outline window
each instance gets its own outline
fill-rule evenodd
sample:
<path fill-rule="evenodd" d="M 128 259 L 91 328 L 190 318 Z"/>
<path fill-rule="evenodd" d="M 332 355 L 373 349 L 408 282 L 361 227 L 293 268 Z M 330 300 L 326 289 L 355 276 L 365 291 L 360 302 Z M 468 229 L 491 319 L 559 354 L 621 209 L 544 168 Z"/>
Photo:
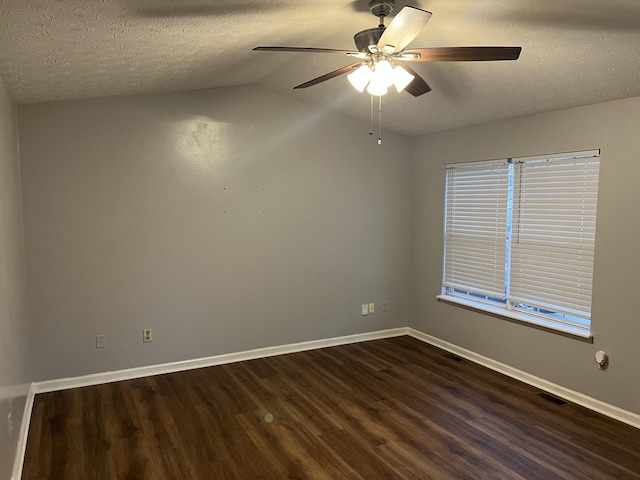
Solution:
<path fill-rule="evenodd" d="M 591 303 L 600 151 L 591 151 L 559 155 L 446 165 L 445 243 L 442 298 L 580 336 L 590 337 Z"/>

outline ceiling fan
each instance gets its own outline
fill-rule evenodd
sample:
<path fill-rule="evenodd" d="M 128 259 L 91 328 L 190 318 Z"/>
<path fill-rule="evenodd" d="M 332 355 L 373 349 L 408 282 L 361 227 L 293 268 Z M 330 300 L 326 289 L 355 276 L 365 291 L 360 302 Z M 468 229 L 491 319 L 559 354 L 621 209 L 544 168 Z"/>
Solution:
<path fill-rule="evenodd" d="M 370 0 L 369 7 L 371 13 L 380 19 L 378 27 L 363 30 L 353 35 L 357 51 L 320 48 L 276 46 L 256 46 L 253 51 L 269 51 L 337 54 L 352 57 L 358 61 L 296 86 L 295 89 L 306 88 L 347 73 L 349 81 L 361 93 L 367 87 L 367 92 L 374 96 L 385 95 L 393 84 L 399 92 L 405 90 L 416 98 L 432 90 L 424 79 L 405 62 L 517 60 L 522 47 L 487 47 L 489 46 L 406 48 L 409 44 L 422 30 L 432 15 L 432 12 L 406 5 L 393 19 L 388 26 L 384 26 L 384 20 L 393 10 L 396 0 Z"/>

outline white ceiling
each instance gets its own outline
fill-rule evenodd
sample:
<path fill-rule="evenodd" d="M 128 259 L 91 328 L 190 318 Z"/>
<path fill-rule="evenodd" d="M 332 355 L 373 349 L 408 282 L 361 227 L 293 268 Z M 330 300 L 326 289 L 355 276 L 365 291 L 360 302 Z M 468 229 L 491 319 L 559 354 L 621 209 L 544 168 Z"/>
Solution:
<path fill-rule="evenodd" d="M 355 92 L 344 75 L 301 91 L 291 87 L 352 62 L 340 55 L 252 52 L 254 46 L 294 46 L 354 49 L 352 35 L 379 22 L 369 13 L 367 0 L 0 0 L 0 73 L 15 101 L 20 104 L 110 96 L 166 92 L 256 83 L 291 96 L 369 122 L 370 96 Z M 631 0 L 417 0 L 409 2 L 396 1 L 396 13 L 406 3 L 434 12 L 430 22 L 410 46 L 522 46 L 519 61 L 418 63 L 412 64 L 434 90 L 420 97 L 391 93 L 382 98 L 384 127 L 411 136 L 514 117 L 640 95 L 640 2 Z"/>

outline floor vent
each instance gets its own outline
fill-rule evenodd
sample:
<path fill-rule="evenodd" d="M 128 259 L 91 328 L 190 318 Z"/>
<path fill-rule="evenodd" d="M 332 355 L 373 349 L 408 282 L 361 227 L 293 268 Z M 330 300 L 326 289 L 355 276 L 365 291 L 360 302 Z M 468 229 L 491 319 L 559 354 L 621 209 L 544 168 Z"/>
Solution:
<path fill-rule="evenodd" d="M 453 360 L 457 362 L 459 362 L 463 361 L 463 358 L 456 355 L 452 353 L 446 353 L 442 356 L 448 359 Z"/>
<path fill-rule="evenodd" d="M 537 393 L 538 396 L 548 401 L 560 406 L 564 406 L 568 403 L 560 398 L 559 398 L 545 392 L 544 392 Z"/>

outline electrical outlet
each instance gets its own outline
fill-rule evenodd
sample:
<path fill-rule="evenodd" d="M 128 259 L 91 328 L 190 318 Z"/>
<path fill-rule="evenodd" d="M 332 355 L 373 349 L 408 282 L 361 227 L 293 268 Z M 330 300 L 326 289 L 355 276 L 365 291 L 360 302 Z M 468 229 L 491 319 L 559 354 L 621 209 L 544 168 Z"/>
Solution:
<path fill-rule="evenodd" d="M 361 311 L 363 316 L 368 315 L 369 310 L 368 308 L 368 304 L 362 304 L 362 309 Z"/>
<path fill-rule="evenodd" d="M 146 343 L 152 342 L 152 329 L 148 328 L 150 329 L 144 329 L 143 332 L 143 342 Z"/>
<path fill-rule="evenodd" d="M 388 312 L 388 304 L 387 302 L 383 302 L 382 307 L 382 311 L 384 312 Z"/>
<path fill-rule="evenodd" d="M 96 335 L 96 349 L 105 348 L 106 339 L 104 334 L 100 335 Z"/>
<path fill-rule="evenodd" d="M 375 304 L 373 303 L 369 303 L 368 306 L 368 312 L 369 314 L 373 314 L 375 311 Z"/>

